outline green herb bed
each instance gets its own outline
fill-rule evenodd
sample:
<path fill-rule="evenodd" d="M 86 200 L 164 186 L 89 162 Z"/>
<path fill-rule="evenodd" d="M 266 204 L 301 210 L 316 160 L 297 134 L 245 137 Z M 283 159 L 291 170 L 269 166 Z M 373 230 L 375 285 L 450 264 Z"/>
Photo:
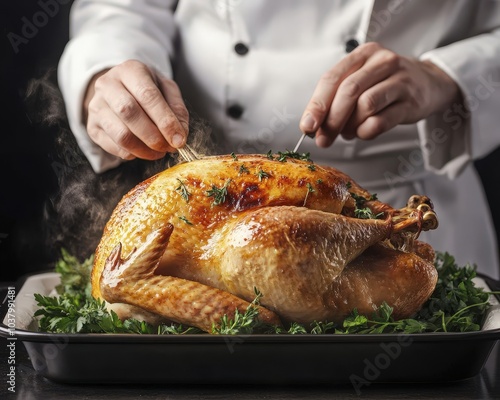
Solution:
<path fill-rule="evenodd" d="M 218 326 L 213 326 L 212 333 L 235 335 L 257 333 L 284 334 L 349 334 L 394 333 L 457 332 L 477 331 L 481 329 L 481 324 L 490 304 L 488 300 L 491 293 L 475 286 L 473 279 L 476 275 L 475 267 L 470 265 L 459 267 L 456 263 L 454 257 L 447 253 L 437 253 L 435 264 L 439 276 L 435 291 L 419 312 L 411 318 L 399 320 L 392 319 L 392 308 L 384 302 L 372 315 L 361 315 L 355 310 L 340 323 L 324 321 L 315 321 L 309 326 L 293 323 L 285 327 L 264 325 L 258 321 L 258 305 L 263 295 L 256 288 L 254 300 L 244 313 L 237 313 L 232 319 L 224 316 Z M 39 331 L 54 333 L 122 333 L 145 334 L 182 334 L 205 333 L 196 328 L 175 324 L 154 326 L 145 322 L 132 319 L 121 321 L 115 313 L 107 310 L 103 301 L 93 298 L 90 293 L 90 276 L 93 260 L 90 258 L 81 263 L 63 249 L 61 258 L 56 264 L 55 270 L 61 275 L 61 283 L 56 288 L 59 296 L 46 296 L 34 294 L 39 307 L 34 316 L 39 317 Z"/>

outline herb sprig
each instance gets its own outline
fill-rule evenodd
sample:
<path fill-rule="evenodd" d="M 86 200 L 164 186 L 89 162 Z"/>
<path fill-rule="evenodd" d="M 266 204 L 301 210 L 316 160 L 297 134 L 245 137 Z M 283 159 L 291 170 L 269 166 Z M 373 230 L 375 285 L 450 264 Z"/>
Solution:
<path fill-rule="evenodd" d="M 176 189 L 176 191 L 179 191 L 183 199 L 187 202 L 189 202 L 189 199 L 191 195 L 184 183 L 178 178 L 176 179 L 179 181 L 179 185 Z"/>
<path fill-rule="evenodd" d="M 255 295 L 254 299 L 242 314 L 237 308 L 232 319 L 225 315 L 223 316 L 218 326 L 214 324 L 212 327 L 212 333 L 217 334 L 235 335 L 242 334 L 251 334 L 262 324 L 258 319 L 259 312 L 258 308 L 262 294 L 257 288 L 254 288 Z"/>
<path fill-rule="evenodd" d="M 225 184 L 221 187 L 220 188 L 215 185 L 212 185 L 212 188 L 205 193 L 207 193 L 207 197 L 213 197 L 212 207 L 213 206 L 217 206 L 222 204 L 225 202 L 227 194 L 228 194 L 227 188 L 229 184 L 231 181 L 231 179 L 228 179 Z"/>
<path fill-rule="evenodd" d="M 241 164 L 239 168 L 239 173 L 240 175 L 244 173 L 248 173 L 250 172 L 248 168 L 243 164 Z"/>
<path fill-rule="evenodd" d="M 385 214 L 382 212 L 375 214 L 373 212 L 370 208 L 365 206 L 367 201 L 372 201 L 377 200 L 377 194 L 372 194 L 368 199 L 355 193 L 351 192 L 350 194 L 355 201 L 356 205 L 354 212 L 354 217 L 361 219 L 377 219 L 383 216 Z M 351 185 L 349 182 L 349 189 Z"/>
<path fill-rule="evenodd" d="M 115 312 L 107 310 L 104 301 L 90 297 L 85 297 L 83 294 L 73 295 L 66 293 L 58 297 L 43 296 L 39 294 L 34 295 L 37 302 L 41 308 L 35 312 L 35 316 L 40 316 L 39 325 L 40 330 L 47 332 L 58 333 L 123 333 L 146 334 L 176 334 L 203 333 L 199 329 L 192 327 L 185 327 L 180 324 L 164 325 L 160 325 L 156 327 L 146 322 L 135 319 L 128 319 L 121 321 Z"/>
<path fill-rule="evenodd" d="M 305 153 L 300 153 L 287 150 L 283 152 L 279 151 L 275 156 L 272 150 L 269 150 L 266 154 L 267 158 L 271 160 L 276 160 L 282 162 L 286 162 L 288 158 L 289 159 L 295 159 L 312 162 L 310 158 L 310 154 L 309 152 Z"/>
<path fill-rule="evenodd" d="M 69 295 L 82 295 L 90 297 L 91 289 L 91 284 L 90 277 L 94 259 L 93 255 L 87 259 L 80 263 L 77 258 L 69 254 L 69 252 L 63 248 L 61 250 L 61 256 L 55 264 L 55 272 L 59 273 L 61 277 L 61 282 L 55 287 L 57 293 L 61 294 L 65 293 Z"/>
<path fill-rule="evenodd" d="M 317 192 L 316 191 L 312 185 L 312 184 L 308 182 L 306 185 L 307 189 L 306 195 L 303 204 L 303 206 L 305 206 L 309 195 L 311 193 Z"/>
<path fill-rule="evenodd" d="M 189 225 L 193 225 L 193 223 L 184 216 L 179 216 L 178 218 L 184 222 Z"/>
<path fill-rule="evenodd" d="M 259 179 L 259 181 L 261 181 L 265 178 L 269 178 L 270 174 L 266 172 L 261 169 L 257 172 L 256 176 L 257 175 Z"/>
<path fill-rule="evenodd" d="M 286 162 L 287 159 L 296 159 L 306 161 L 311 161 L 309 152 L 305 153 L 300 153 L 287 150 L 284 152 L 278 152 L 277 160 L 281 162 Z"/>

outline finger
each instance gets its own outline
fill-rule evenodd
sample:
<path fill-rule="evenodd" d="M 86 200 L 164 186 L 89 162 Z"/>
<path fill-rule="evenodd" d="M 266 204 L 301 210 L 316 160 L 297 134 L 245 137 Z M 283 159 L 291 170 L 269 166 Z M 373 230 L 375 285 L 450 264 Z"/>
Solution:
<path fill-rule="evenodd" d="M 382 110 L 386 108 L 391 104 L 403 98 L 403 91 L 405 90 L 399 82 L 396 82 L 392 79 L 386 79 L 365 91 L 359 98 L 354 110 L 341 132 L 342 136 L 346 139 L 353 139 L 357 134 L 357 128 L 368 118 L 378 113 Z"/>
<path fill-rule="evenodd" d="M 106 126 L 102 126 L 103 130 L 107 132 L 108 127 L 112 127 L 116 139 L 116 127 L 109 123 L 110 120 L 117 121 L 121 121 L 119 129 L 124 129 L 123 124 L 127 127 L 129 132 L 133 133 L 139 140 L 152 150 L 163 154 L 167 151 L 173 150 L 158 129 L 133 96 L 127 89 L 120 80 L 114 79 L 104 79 L 104 75 L 100 81 L 96 81 L 96 90 L 102 93 L 101 109 L 94 111 L 102 114 L 103 110 L 110 109 L 114 112 L 116 118 L 111 118 L 110 114 L 106 112 L 101 116 L 107 118 Z M 151 155 L 146 159 L 156 159 L 158 156 Z M 139 148 L 135 148 L 143 154 L 147 154 Z M 135 149 L 125 149 L 131 152 Z M 131 141 L 132 145 L 138 141 Z M 128 140 L 125 134 L 125 141 Z M 101 85 L 106 88 L 101 89 Z M 101 126 L 103 124 L 98 121 Z"/>
<path fill-rule="evenodd" d="M 146 113 L 123 84 L 124 79 L 118 79 L 113 75 L 104 75 L 97 80 L 95 85 L 96 91 L 99 95 L 96 101 L 92 100 L 89 105 L 92 114 L 97 115 L 103 110 L 108 108 L 112 110 L 118 118 L 126 125 L 130 132 L 133 132 L 146 146 L 155 151 L 161 153 L 173 150 Z M 149 155 L 148 160 L 152 157 L 157 158 L 155 155 Z M 100 120 L 96 122 L 100 125 Z M 102 127 L 105 131 L 107 127 Z M 105 114 L 109 117 L 109 114 Z M 125 149 L 130 151 L 131 149 Z"/>
<path fill-rule="evenodd" d="M 130 160 L 136 158 L 136 157 L 117 145 L 102 129 L 98 128 L 94 128 L 93 130 L 89 130 L 89 135 L 93 141 L 109 154 L 116 156 L 125 160 Z"/>
<path fill-rule="evenodd" d="M 323 123 L 329 112 L 333 99 L 340 84 L 344 79 L 362 66 L 368 58 L 376 49 L 375 44 L 371 43 L 359 47 L 352 52 L 321 77 L 305 110 L 301 119 L 299 127 L 304 133 L 309 134 L 315 133 Z"/>
<path fill-rule="evenodd" d="M 163 137 L 173 149 L 184 144 L 186 134 L 181 124 L 172 110 L 162 92 L 158 86 L 152 73 L 145 65 L 140 64 L 133 67 L 142 70 L 146 69 L 147 73 L 143 73 L 132 74 L 130 78 L 125 81 L 125 86 L 154 124 Z"/>
<path fill-rule="evenodd" d="M 392 104 L 377 114 L 366 119 L 357 129 L 357 135 L 359 138 L 367 140 L 372 139 L 385 132 L 393 128 L 399 124 L 405 119 L 408 112 L 407 103 L 401 101 Z"/>
<path fill-rule="evenodd" d="M 315 139 L 317 147 L 326 148 L 332 145 L 333 141 L 334 142 L 338 135 L 332 135 L 330 131 L 326 130 L 323 126 L 320 126 L 316 133 Z"/>
<path fill-rule="evenodd" d="M 99 119 L 97 123 L 97 127 L 120 148 L 125 152 L 129 153 L 136 157 L 144 159 L 153 160 L 161 158 L 165 155 L 165 152 L 159 152 L 152 149 L 137 137 L 110 108 L 103 108 L 99 114 Z"/>
<path fill-rule="evenodd" d="M 159 87 L 166 99 L 169 106 L 175 117 L 179 122 L 184 132 L 181 134 L 178 132 L 162 132 L 171 144 L 178 148 L 184 146 L 189 130 L 189 114 L 184 102 L 180 89 L 174 81 L 167 79 L 163 77 L 159 77 Z M 177 135 L 181 135 L 178 138 Z"/>
<path fill-rule="evenodd" d="M 341 132 L 355 109 L 359 99 L 366 91 L 389 77 L 396 72 L 399 65 L 399 57 L 394 53 L 388 50 L 383 49 L 374 54 L 360 69 L 354 72 L 343 80 L 340 84 L 334 98 L 325 123 L 325 128 L 335 134 Z M 379 108 L 376 104 L 374 108 Z"/>

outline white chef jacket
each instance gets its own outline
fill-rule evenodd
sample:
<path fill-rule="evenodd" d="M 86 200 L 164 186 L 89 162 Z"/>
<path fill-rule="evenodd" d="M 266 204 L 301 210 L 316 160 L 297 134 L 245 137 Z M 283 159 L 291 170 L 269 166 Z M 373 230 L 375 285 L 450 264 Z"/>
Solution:
<path fill-rule="evenodd" d="M 458 104 L 443 113 L 435 114 L 416 124 L 399 126 L 371 141 L 337 139 L 329 149 L 318 149 L 311 140 L 304 141 L 300 151 L 309 151 L 314 162 L 332 165 L 347 173 L 364 187 L 395 207 L 401 207 L 412 194 L 426 194 L 432 199 L 441 225 L 436 231 L 423 233 L 421 238 L 432 244 L 435 249 L 452 253 L 461 264 L 476 263 L 479 271 L 498 279 L 500 272 L 494 228 L 484 193 L 471 161 L 488 153 L 500 143 L 500 0 L 308 0 L 213 0 L 209 1 L 123 0 L 76 0 L 71 11 L 71 38 L 59 64 L 59 83 L 65 100 L 70 125 L 82 150 L 97 173 L 118 166 L 122 160 L 107 153 L 91 141 L 81 121 L 82 101 L 88 82 L 95 73 L 130 59 L 140 60 L 166 76 L 173 77 L 179 85 L 193 116 L 209 120 L 222 152 L 259 153 L 292 149 L 300 135 L 298 124 L 305 107 L 321 75 L 335 65 L 346 53 L 346 48 L 372 40 L 402 55 L 432 61 L 457 82 L 469 108 Z"/>

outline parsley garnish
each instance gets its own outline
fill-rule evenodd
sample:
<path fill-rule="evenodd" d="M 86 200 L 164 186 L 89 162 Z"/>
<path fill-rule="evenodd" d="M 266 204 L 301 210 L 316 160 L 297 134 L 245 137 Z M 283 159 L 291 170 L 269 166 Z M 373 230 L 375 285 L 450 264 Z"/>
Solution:
<path fill-rule="evenodd" d="M 61 250 L 61 258 L 55 263 L 55 271 L 61 275 L 61 283 L 56 286 L 57 293 L 61 294 L 66 293 L 70 295 L 83 294 L 90 297 L 91 287 L 90 276 L 93 264 L 93 255 L 91 256 L 82 263 L 79 262 L 76 257 L 72 256 L 63 248 Z"/>
<path fill-rule="evenodd" d="M 234 161 L 237 161 L 238 159 L 238 158 L 234 152 L 233 152 L 230 154 Z"/>
<path fill-rule="evenodd" d="M 189 202 L 189 198 L 191 194 L 188 191 L 184 183 L 178 178 L 176 179 L 179 181 L 179 185 L 176 189 L 176 191 L 179 191 L 183 199 L 187 202 Z"/>
<path fill-rule="evenodd" d="M 227 194 L 228 194 L 227 188 L 231 180 L 232 179 L 228 179 L 224 185 L 220 188 L 214 185 L 212 185 L 212 189 L 208 190 L 207 193 L 207 197 L 213 197 L 214 199 L 212 203 L 212 206 L 217 206 L 222 204 L 225 202 Z"/>
<path fill-rule="evenodd" d="M 309 170 L 314 171 L 316 170 L 316 166 L 313 164 L 308 164 L 307 167 Z"/>
<path fill-rule="evenodd" d="M 41 331 L 56 333 L 122 333 L 145 334 L 175 334 L 202 333 L 199 329 L 191 327 L 184 327 L 178 324 L 154 326 L 148 323 L 134 319 L 129 319 L 121 321 L 115 312 L 106 310 L 105 302 L 90 296 L 88 297 L 82 294 L 72 295 L 65 293 L 58 297 L 43 296 L 39 294 L 34 295 L 37 302 L 41 308 L 35 312 L 34 316 L 40 316 L 39 325 Z"/>
<path fill-rule="evenodd" d="M 447 253 L 437 253 L 435 264 L 438 274 L 438 281 L 434 292 L 418 313 L 410 318 L 395 321 L 392 316 L 393 309 L 384 301 L 371 316 L 359 314 L 355 309 L 340 324 L 324 321 L 315 321 L 308 326 L 292 323 L 288 327 L 278 326 L 266 326 L 258 320 L 258 308 L 262 295 L 256 288 L 254 299 L 245 312 L 236 312 L 233 318 L 223 317 L 218 327 L 214 327 L 212 333 L 229 334 L 249 334 L 255 332 L 263 332 L 279 334 L 301 334 L 309 332 L 313 334 L 352 334 L 450 332 L 479 331 L 489 306 L 489 293 L 475 286 L 473 279 L 476 275 L 475 267 L 471 266 L 459 267 L 452 256 Z M 41 331 L 57 333 L 124 333 L 147 334 L 173 334 L 204 333 L 198 329 L 177 324 L 155 326 L 133 319 L 121 321 L 113 311 L 106 310 L 104 301 L 92 298 L 89 288 L 91 257 L 80 264 L 77 259 L 62 250 L 62 257 L 56 264 L 61 276 L 60 296 L 53 297 L 34 294 L 39 307 L 34 316 L 40 317 L 39 326 Z"/>
<path fill-rule="evenodd" d="M 268 159 L 273 160 L 274 160 L 273 151 L 271 150 L 269 150 L 266 155 Z"/>

